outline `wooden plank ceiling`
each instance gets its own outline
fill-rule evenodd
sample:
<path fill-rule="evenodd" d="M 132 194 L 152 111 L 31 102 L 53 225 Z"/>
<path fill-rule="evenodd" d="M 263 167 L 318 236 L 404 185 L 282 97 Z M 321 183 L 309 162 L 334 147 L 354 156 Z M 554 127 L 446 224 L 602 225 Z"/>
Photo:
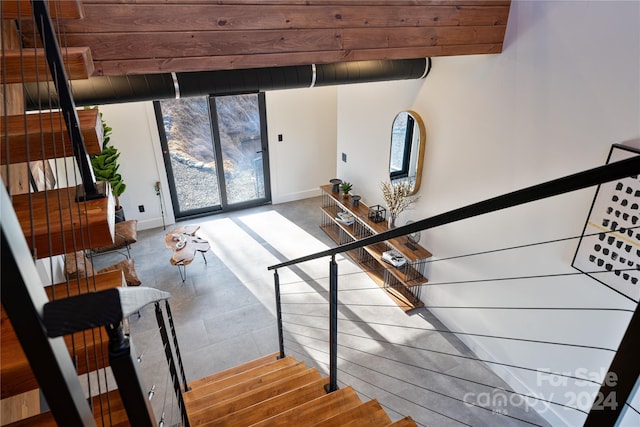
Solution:
<path fill-rule="evenodd" d="M 501 53 L 509 11 L 510 1 L 498 0 L 453 0 L 447 1 L 407 0 L 123 0 L 83 0 L 84 20 L 61 20 L 59 25 L 62 43 L 70 47 L 90 47 L 96 69 L 94 75 L 121 75 L 253 68 L 326 63 L 361 60 L 400 59 L 423 57 Z M 28 28 L 23 34 L 28 45 L 33 46 Z"/>

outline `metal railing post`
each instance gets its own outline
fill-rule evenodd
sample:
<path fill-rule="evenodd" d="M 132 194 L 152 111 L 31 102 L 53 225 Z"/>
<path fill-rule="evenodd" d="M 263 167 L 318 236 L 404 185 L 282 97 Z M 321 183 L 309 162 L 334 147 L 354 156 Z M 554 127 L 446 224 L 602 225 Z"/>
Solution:
<path fill-rule="evenodd" d="M 59 45 L 54 31 L 54 27 L 49 14 L 47 3 L 42 0 L 31 0 L 35 23 L 39 31 L 41 41 L 43 45 L 52 78 L 58 95 L 59 103 L 72 144 L 73 151 L 79 170 L 83 188 L 78 193 L 79 198 L 87 200 L 105 197 L 104 186 L 97 185 L 89 156 L 86 150 L 72 93 L 68 84 L 68 80 Z"/>
<path fill-rule="evenodd" d="M 281 304 L 280 291 L 280 287 L 278 271 L 276 269 L 274 272 L 274 278 L 275 292 L 277 315 L 277 322 L 279 345 L 279 354 L 278 358 L 282 359 L 285 357 L 284 344 L 283 334 L 282 317 Z"/>
<path fill-rule="evenodd" d="M 173 341 L 175 351 L 178 365 L 182 378 L 184 387 L 184 391 L 189 391 L 190 389 L 187 384 L 186 376 L 185 374 L 183 362 L 181 356 L 174 324 L 173 319 L 170 308 L 169 302 L 167 299 L 165 302 L 165 307 L 167 314 L 168 319 Z"/>
<path fill-rule="evenodd" d="M 147 393 L 143 388 L 139 373 L 136 364 L 136 360 L 133 356 L 135 352 L 129 338 L 124 336 L 121 325 L 119 324 L 112 324 L 105 327 L 109 336 L 109 355 L 110 365 L 120 393 L 129 421 L 133 425 L 143 427 L 156 427 L 157 423 L 150 402 L 146 397 Z"/>
<path fill-rule="evenodd" d="M 330 270 L 329 277 L 330 281 L 329 298 L 329 363 L 329 383 L 325 385 L 325 391 L 328 393 L 338 390 L 337 381 L 337 342 L 338 320 L 338 266 L 335 260 L 335 255 L 332 255 L 330 263 Z"/>
<path fill-rule="evenodd" d="M 186 410 L 179 379 L 169 341 L 169 339 L 160 304 L 156 301 L 155 308 L 157 322 L 169 368 L 170 373 L 173 383 L 174 389 L 183 421 L 185 427 L 189 427 L 189 423 Z"/>

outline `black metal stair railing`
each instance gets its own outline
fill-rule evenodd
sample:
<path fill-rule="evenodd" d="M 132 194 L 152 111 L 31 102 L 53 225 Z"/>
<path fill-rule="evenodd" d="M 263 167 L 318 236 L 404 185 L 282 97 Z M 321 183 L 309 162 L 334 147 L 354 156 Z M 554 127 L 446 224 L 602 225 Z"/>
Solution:
<path fill-rule="evenodd" d="M 79 200 L 89 200 L 106 197 L 105 187 L 97 184 L 85 145 L 79 122 L 76 106 L 69 85 L 67 75 L 58 41 L 49 12 L 47 2 L 43 0 L 31 0 L 33 8 L 33 15 L 46 56 L 51 75 L 59 98 L 59 105 L 63 115 L 73 149 L 73 153 L 78 165 L 83 188 L 77 192 Z"/>
<path fill-rule="evenodd" d="M 315 352 L 326 353 L 328 360 L 329 383 L 326 388 L 329 393 L 337 388 L 339 381 L 337 377 L 339 371 L 338 360 L 358 365 L 338 353 L 338 347 L 343 351 L 361 351 L 357 348 L 338 344 L 338 337 L 364 337 L 347 332 L 338 331 L 337 321 L 338 305 L 337 293 L 342 291 L 337 284 L 339 275 L 335 261 L 336 255 L 419 231 L 426 230 L 476 216 L 589 187 L 640 174 L 640 155 L 506 194 L 384 232 L 379 234 L 323 251 L 270 266 L 268 270 L 274 270 L 274 278 L 280 355 L 285 356 L 283 315 L 282 304 L 283 295 L 278 270 L 301 263 L 331 256 L 328 278 L 330 283 L 326 298 L 329 306 L 328 328 L 319 328 L 316 322 L 320 316 L 307 313 L 297 315 L 314 319 L 313 324 L 304 325 L 293 321 L 288 322 L 289 326 L 304 327 L 309 332 L 286 332 L 308 340 L 326 343 L 329 351 L 313 346 L 307 348 Z M 635 310 L 626 335 L 612 366 L 615 372 L 624 373 L 625 380 L 612 385 L 603 383 L 601 393 L 614 393 L 618 402 L 626 402 L 640 373 L 640 366 L 629 361 L 640 358 L 640 342 L 639 312 Z M 614 425 L 620 414 L 621 405 L 594 407 L 589 413 L 576 408 L 587 416 L 586 425 Z M 501 339 L 508 339 L 555 346 L 588 347 L 557 342 L 465 333 L 461 331 L 449 331 L 444 328 L 425 329 L 453 335 L 465 335 Z M 509 363 L 466 356 L 469 358 L 491 364 L 510 366 Z M 531 398 L 506 388 L 494 387 L 512 396 Z M 540 397 L 536 401 L 550 405 L 568 406 Z M 423 389 L 454 399 L 456 398 L 428 387 L 415 385 Z M 615 349 L 590 347 L 597 351 L 615 352 Z M 315 336 L 328 332 L 326 341 Z M 374 320 L 366 324 L 387 326 Z M 395 343 L 402 346 L 411 347 L 410 343 Z M 389 376 L 388 372 L 375 372 L 379 375 Z M 568 378 L 573 376 L 557 373 L 560 377 Z M 528 420 L 515 418 L 519 421 L 530 424 Z M 301 302 L 298 304 L 319 304 L 323 303 Z M 536 370 L 523 366 L 514 366 L 523 369 Z M 473 381 L 461 376 L 460 381 Z M 478 409 L 487 410 L 481 405 L 475 405 Z M 419 367 L 427 372 L 429 368 Z M 585 380 L 576 376 L 577 381 Z M 442 372 L 436 372 L 441 375 L 448 375 Z M 318 290 L 300 293 L 312 293 Z M 512 418 L 507 414 L 499 414 Z"/>
<path fill-rule="evenodd" d="M 176 364 L 173 353 L 160 303 L 156 301 L 155 310 L 158 327 L 162 341 L 169 370 L 169 374 L 172 381 L 174 392 L 178 401 L 178 408 L 180 412 L 182 421 L 184 426 L 188 427 L 189 423 L 186 411 L 184 400 L 182 394 L 183 390 L 180 384 L 180 378 L 177 371 Z M 173 322 L 170 320 L 171 332 L 173 338 L 174 348 L 184 384 L 184 391 L 187 391 L 187 385 L 182 362 L 180 355 L 176 334 L 173 326 Z M 167 316 L 171 319 L 168 301 L 165 301 L 167 310 Z"/>

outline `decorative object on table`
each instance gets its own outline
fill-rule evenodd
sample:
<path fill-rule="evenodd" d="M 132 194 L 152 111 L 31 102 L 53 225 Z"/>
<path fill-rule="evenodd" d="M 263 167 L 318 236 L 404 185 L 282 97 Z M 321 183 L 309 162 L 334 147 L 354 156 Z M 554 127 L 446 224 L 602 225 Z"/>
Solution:
<path fill-rule="evenodd" d="M 413 189 L 410 183 L 403 181 L 393 183 L 385 182 L 381 182 L 381 187 L 386 204 L 389 210 L 389 228 L 395 228 L 395 222 L 399 214 L 419 200 L 419 197 L 411 197 Z"/>
<path fill-rule="evenodd" d="M 377 223 L 385 221 L 386 217 L 386 209 L 380 205 L 374 205 L 369 207 L 368 212 L 368 219 L 375 223 Z"/>
<path fill-rule="evenodd" d="M 353 195 L 351 199 L 352 199 L 352 206 L 357 207 L 359 206 L 359 201 L 361 200 L 361 196 L 357 195 Z"/>
<path fill-rule="evenodd" d="M 121 175 L 118 171 L 119 165 L 118 160 L 120 153 L 117 148 L 109 145 L 112 128 L 108 126 L 102 118 L 102 113 L 99 113 L 102 124 L 103 132 L 103 147 L 100 153 L 90 157 L 91 164 L 97 181 L 102 181 L 109 182 L 115 202 L 116 218 L 116 222 L 120 222 L 125 220 L 124 212 L 119 202 L 119 196 L 122 195 L 126 188 L 126 186 Z"/>
<path fill-rule="evenodd" d="M 640 176 L 634 175 L 598 185 L 571 265 L 579 271 L 612 290 L 637 304 L 640 299 L 640 232 L 637 228 L 640 224 Z M 638 148 L 616 144 L 612 144 L 606 164 L 624 160 L 640 155 Z"/>
<path fill-rule="evenodd" d="M 342 181 L 341 179 L 334 178 L 336 179 L 331 179 L 330 182 L 332 185 L 332 192 L 336 193 L 339 192 L 340 188 L 340 183 L 341 185 Z"/>
<path fill-rule="evenodd" d="M 348 182 L 345 181 L 340 184 L 340 187 L 343 193 L 343 197 L 348 197 L 350 192 L 352 188 L 352 184 Z"/>
<path fill-rule="evenodd" d="M 408 241 L 405 243 L 405 247 L 406 246 L 413 251 L 417 250 L 416 243 L 417 245 L 420 240 L 421 236 L 421 232 L 420 231 L 416 231 L 416 232 L 408 234 L 406 237 Z M 408 225 L 414 222 L 415 221 L 410 220 L 404 225 Z"/>
<path fill-rule="evenodd" d="M 387 251 L 383 252 L 381 259 L 397 268 L 403 266 L 407 261 L 405 257 L 401 253 L 394 249 Z"/>
<path fill-rule="evenodd" d="M 186 266 L 190 264 L 194 259 L 197 252 L 201 253 L 205 264 L 208 263 L 204 254 L 211 248 L 208 241 L 197 236 L 196 233 L 199 229 L 199 225 L 186 225 L 188 226 L 179 227 L 165 234 L 165 244 L 166 248 L 172 249 L 173 253 L 170 262 L 173 265 L 177 266 L 183 283 L 186 281 Z"/>
<path fill-rule="evenodd" d="M 348 212 L 343 211 L 338 213 L 336 217 L 336 221 L 346 225 L 352 225 L 355 221 L 355 217 L 349 212 Z"/>

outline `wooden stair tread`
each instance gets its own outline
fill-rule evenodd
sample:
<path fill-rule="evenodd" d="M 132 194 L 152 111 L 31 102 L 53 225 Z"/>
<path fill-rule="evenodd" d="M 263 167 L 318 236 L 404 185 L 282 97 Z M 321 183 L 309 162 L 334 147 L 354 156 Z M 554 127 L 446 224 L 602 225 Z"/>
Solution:
<path fill-rule="evenodd" d="M 328 380 L 327 378 L 321 378 L 284 393 L 229 414 L 218 419 L 214 416 L 210 416 L 205 412 L 200 412 L 193 415 L 188 413 L 191 426 L 211 426 L 216 425 L 228 427 L 244 427 L 274 416 L 304 403 L 326 395 L 324 387 Z"/>
<path fill-rule="evenodd" d="M 2 66 L 5 70 L 0 69 L 0 84 L 25 83 L 43 82 L 51 79 L 44 49 L 40 48 L 25 48 L 21 49 L 4 49 L 3 56 Z M 70 47 L 62 49 L 62 54 L 68 79 L 74 80 L 81 79 L 87 79 L 92 76 L 95 70 L 90 49 L 87 47 Z"/>
<path fill-rule="evenodd" d="M 273 362 L 278 360 L 279 353 L 274 353 L 252 360 L 243 364 L 235 366 L 208 376 L 193 381 L 187 384 L 191 389 L 199 387 L 202 383 L 207 383 L 214 380 L 219 379 L 240 373 L 258 366 Z"/>
<path fill-rule="evenodd" d="M 0 325 L 0 382 L 2 399 L 38 388 L 38 384 L 6 313 L 3 307 Z M 72 335 L 75 342 L 75 353 L 77 357 L 79 374 L 85 373 L 108 365 L 108 338 L 105 332 L 99 328 L 95 328 L 95 336 L 89 331 L 85 331 L 86 343 L 82 331 Z M 90 285 L 97 290 L 107 289 L 123 285 L 123 274 L 118 270 L 96 275 L 95 285 L 92 279 Z M 53 285 L 58 288 L 57 299 L 66 294 L 66 283 Z M 71 335 L 64 338 L 71 354 L 73 348 Z M 93 356 L 95 350 L 99 356 L 97 360 L 94 356 L 88 358 L 88 364 L 85 355 L 85 347 L 91 356 Z M 73 282 L 71 295 L 78 292 L 77 285 L 74 289 Z M 47 293 L 51 296 L 53 287 L 46 287 Z"/>
<path fill-rule="evenodd" d="M 233 397 L 255 388 L 265 385 L 301 371 L 308 369 L 303 362 L 295 362 L 284 365 L 274 366 L 272 370 L 266 371 L 261 371 L 259 367 L 233 377 L 213 382 L 192 390 L 188 394 L 188 398 L 185 394 L 185 403 L 203 399 L 205 397 L 219 402 Z"/>
<path fill-rule="evenodd" d="M 320 397 L 257 423 L 253 424 L 254 427 L 263 426 L 270 426 L 309 425 L 332 417 L 342 412 L 357 406 L 362 403 L 354 390 L 350 387 L 346 387 Z"/>
<path fill-rule="evenodd" d="M 109 190 L 108 197 L 84 202 L 75 202 L 76 189 L 72 187 L 12 196 L 13 206 L 30 249 L 39 258 L 49 257 L 67 252 L 73 252 L 73 248 L 81 248 L 88 249 L 87 245 L 89 235 L 91 247 L 99 247 L 113 244 L 114 226 L 114 202 L 110 192 L 110 186 L 106 185 Z M 35 236 L 31 235 L 32 220 Z"/>
<path fill-rule="evenodd" d="M 390 426 L 399 427 L 417 427 L 417 425 L 415 421 L 409 416 L 406 417 L 395 422 L 391 424 L 390 425 Z"/>
<path fill-rule="evenodd" d="M 244 371 L 219 378 L 208 377 L 208 382 L 202 382 L 194 386 L 190 383 L 191 389 L 184 397 L 186 402 L 200 397 L 222 389 L 234 384 L 240 383 L 284 367 L 294 365 L 298 362 L 291 355 L 282 359 L 273 360 L 270 362 Z"/>
<path fill-rule="evenodd" d="M 0 164 L 16 163 L 73 156 L 73 150 L 64 119 L 60 112 L 52 112 L 9 116 L 0 122 L 0 134 L 4 135 L 0 143 Z M 101 152 L 103 140 L 103 128 L 97 109 L 78 110 L 78 117 L 80 129 L 83 135 L 86 150 L 89 155 L 97 154 Z"/>
<path fill-rule="evenodd" d="M 85 15 L 81 0 L 49 0 L 49 12 L 52 19 L 83 19 Z M 13 19 L 32 19 L 33 13 L 30 0 L 1 0 L 0 4 L 2 8 L 2 15 L 4 20 Z"/>
<path fill-rule="evenodd" d="M 331 427 L 335 426 L 344 427 L 358 427 L 364 425 L 368 427 L 384 427 L 390 424 L 391 420 L 377 400 L 371 400 L 348 410 L 343 412 L 330 418 L 315 424 L 314 427 Z"/>
<path fill-rule="evenodd" d="M 185 398 L 185 405 L 191 408 L 191 410 L 196 411 L 211 404 L 211 402 L 221 402 L 232 399 L 242 394 L 258 388 L 273 384 L 278 381 L 308 370 L 304 363 L 296 363 L 295 365 L 287 366 L 282 368 L 226 387 L 221 389 L 209 388 L 202 393 L 193 396 L 188 399 Z"/>
<path fill-rule="evenodd" d="M 201 402 L 207 406 L 201 405 L 199 409 L 189 403 L 184 403 L 191 423 L 202 423 L 224 417 L 238 412 L 252 406 L 297 389 L 322 379 L 321 375 L 316 369 L 309 369 L 292 374 L 284 378 L 240 394 L 233 398 L 222 401 L 218 401 L 214 399 L 202 399 Z"/>
<path fill-rule="evenodd" d="M 117 426 L 125 426 L 129 425 L 128 418 L 118 390 L 115 390 L 93 397 L 94 418 L 97 425 L 103 425 L 102 420 L 106 425 Z M 47 411 L 34 416 L 30 417 L 5 425 L 4 427 L 30 427 L 34 426 L 43 427 L 56 427 L 58 426 L 51 412 Z M 109 413 L 102 414 L 102 412 L 107 412 L 106 408 L 109 408 Z"/>
<path fill-rule="evenodd" d="M 50 300 L 63 298 L 91 292 L 96 292 L 127 285 L 123 275 L 122 271 L 118 269 L 98 274 L 77 279 L 70 279 L 68 283 L 65 282 L 51 286 L 46 286 L 45 290 Z"/>

